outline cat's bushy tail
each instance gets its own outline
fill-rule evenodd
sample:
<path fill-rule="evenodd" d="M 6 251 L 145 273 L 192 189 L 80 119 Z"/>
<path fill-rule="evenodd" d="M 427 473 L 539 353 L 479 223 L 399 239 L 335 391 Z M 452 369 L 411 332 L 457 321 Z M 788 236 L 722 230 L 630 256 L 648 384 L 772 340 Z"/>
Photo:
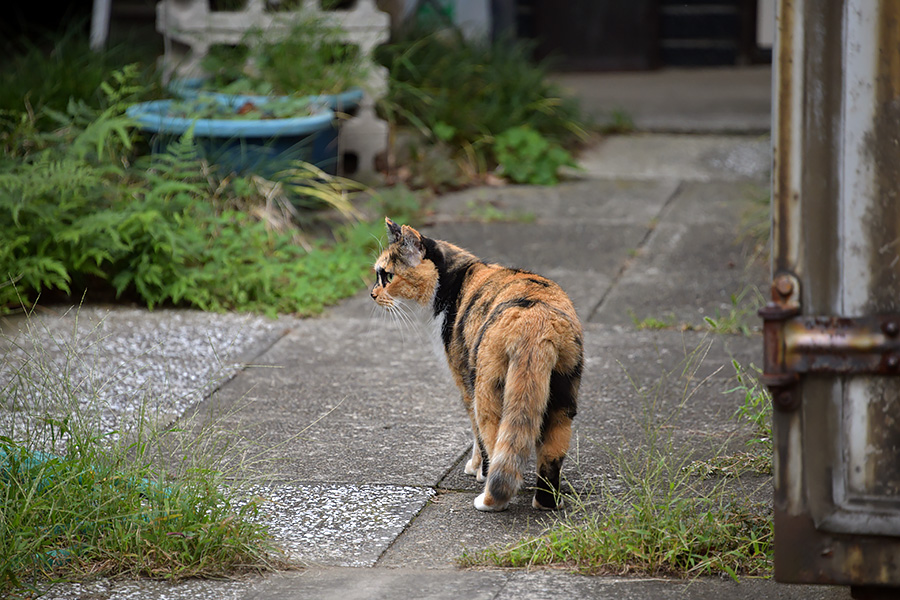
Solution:
<path fill-rule="evenodd" d="M 513 355 L 509 364 L 503 398 L 503 408 L 496 443 L 490 461 L 484 504 L 495 506 L 494 510 L 502 510 L 516 493 L 523 482 L 523 474 L 540 433 L 550 393 L 550 377 L 558 358 L 558 351 L 550 341 L 543 341 L 523 348 L 521 352 Z"/>

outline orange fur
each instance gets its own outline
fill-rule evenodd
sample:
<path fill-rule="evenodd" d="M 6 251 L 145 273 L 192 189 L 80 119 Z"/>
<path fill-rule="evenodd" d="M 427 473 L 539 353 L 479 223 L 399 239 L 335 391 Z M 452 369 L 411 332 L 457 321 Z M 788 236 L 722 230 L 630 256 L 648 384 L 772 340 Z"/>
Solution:
<path fill-rule="evenodd" d="M 539 484 L 532 504 L 537 508 L 556 508 L 558 504 L 560 469 L 569 444 L 583 365 L 582 329 L 571 301 L 557 284 L 536 274 L 482 262 L 467 251 L 446 242 L 431 240 L 408 226 L 400 227 L 386 219 L 391 243 L 377 259 L 375 267 L 378 279 L 370 294 L 377 303 L 390 309 L 397 299 L 408 299 L 430 309 L 440 328 L 445 355 L 472 422 L 475 441 L 465 472 L 486 478 L 485 490 L 474 503 L 481 510 L 503 510 L 519 489 L 527 461 L 536 449 Z"/>

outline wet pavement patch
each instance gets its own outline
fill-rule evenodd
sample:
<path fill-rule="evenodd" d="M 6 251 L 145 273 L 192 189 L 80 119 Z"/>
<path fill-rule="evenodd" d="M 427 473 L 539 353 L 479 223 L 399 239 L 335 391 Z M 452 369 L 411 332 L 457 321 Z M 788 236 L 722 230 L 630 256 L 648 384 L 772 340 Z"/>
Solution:
<path fill-rule="evenodd" d="M 250 491 L 264 499 L 261 505 L 261 521 L 270 527 L 270 534 L 292 559 L 311 564 L 353 567 L 373 566 L 377 560 L 435 494 L 433 488 L 423 487 L 376 485 L 320 484 L 256 487 Z"/>

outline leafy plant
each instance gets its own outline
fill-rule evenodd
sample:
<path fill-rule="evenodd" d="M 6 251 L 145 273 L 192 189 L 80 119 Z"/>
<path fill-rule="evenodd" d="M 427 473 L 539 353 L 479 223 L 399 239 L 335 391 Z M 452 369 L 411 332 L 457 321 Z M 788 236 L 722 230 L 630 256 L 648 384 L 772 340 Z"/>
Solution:
<path fill-rule="evenodd" d="M 284 32 L 253 30 L 247 33 L 241 44 L 236 47 L 226 46 L 213 46 L 201 65 L 210 78 L 204 82 L 204 88 L 226 93 L 266 95 L 273 94 L 302 96 L 339 93 L 362 84 L 366 76 L 365 61 L 361 60 L 359 48 L 345 43 L 343 30 L 325 18 L 305 14 Z"/>
<path fill-rule="evenodd" d="M 762 305 L 762 296 L 757 288 L 753 286 L 747 286 L 738 293 L 729 296 L 730 307 L 728 311 L 723 311 L 717 308 L 715 317 L 704 317 L 702 325 L 698 325 L 679 321 L 673 313 L 661 318 L 653 316 L 639 318 L 634 311 L 629 310 L 629 314 L 635 327 L 640 330 L 678 329 L 684 331 L 699 331 L 703 330 L 723 335 L 739 335 L 750 336 L 753 332 L 755 326 L 754 322 L 758 310 Z"/>
<path fill-rule="evenodd" d="M 131 122 L 123 114 L 129 78 L 127 71 L 110 78 L 109 107 L 100 112 L 73 100 L 67 112 L 52 115 L 61 128 L 46 136 L 32 119 L 16 117 L 16 139 L 8 138 L 7 154 L 0 162 L 0 226 L 9 242 L 0 246 L 0 312 L 31 305 L 41 294 L 46 299 L 91 290 L 93 294 L 138 300 L 151 308 L 165 304 L 188 305 L 204 309 L 311 314 L 359 289 L 368 270 L 369 252 L 377 240 L 367 237 L 372 225 L 354 222 L 356 212 L 349 198 L 364 187 L 301 164 L 293 166 L 279 183 L 258 179 L 228 178 L 218 181 L 199 155 L 190 132 L 168 147 L 168 152 L 134 160 L 129 153 L 133 145 Z M 350 223 L 337 226 L 332 236 L 313 242 L 306 241 L 291 220 L 303 218 L 303 206 L 333 206 Z"/>
<path fill-rule="evenodd" d="M 487 201 L 477 201 L 473 200 L 467 203 L 466 208 L 468 217 L 478 221 L 487 223 L 494 222 L 511 222 L 528 223 L 533 222 L 536 218 L 535 214 L 527 211 L 506 211 L 501 209 L 494 203 Z"/>
<path fill-rule="evenodd" d="M 280 97 L 261 103 L 256 103 L 248 101 L 236 106 L 218 101 L 211 98 L 201 97 L 189 100 L 173 101 L 168 105 L 167 114 L 174 117 L 197 119 L 254 120 L 278 119 L 312 115 L 316 110 L 318 106 L 305 97 L 301 98 L 293 97 Z"/>
<path fill-rule="evenodd" d="M 610 112 L 608 120 L 600 126 L 600 132 L 607 135 L 624 134 L 632 133 L 635 129 L 635 125 L 632 118 L 628 112 L 618 107 Z"/>
<path fill-rule="evenodd" d="M 390 78 L 388 95 L 380 104 L 380 111 L 396 125 L 411 127 L 430 140 L 446 144 L 453 149 L 453 159 L 465 162 L 469 170 L 483 172 L 499 163 L 494 142 L 500 134 L 518 128 L 527 128 L 545 139 L 549 147 L 568 146 L 585 136 L 576 103 L 564 97 L 559 89 L 548 81 L 546 66 L 530 62 L 530 47 L 524 43 L 505 40 L 495 43 L 472 42 L 465 39 L 459 31 L 437 32 L 411 31 L 403 38 L 378 50 L 378 60 L 389 68 Z M 535 161 L 524 158 L 508 161 L 512 169 Z M 528 141 L 525 146 L 534 146 L 538 142 Z"/>
<path fill-rule="evenodd" d="M 753 254 L 764 262 L 768 258 L 772 225 L 771 216 L 771 193 L 768 186 L 750 185 L 746 193 L 748 204 L 741 217 L 740 231 L 738 237 L 740 241 L 749 243 L 752 247 Z"/>
<path fill-rule="evenodd" d="M 558 169 L 563 166 L 576 166 L 572 156 L 560 146 L 550 142 L 539 133 L 526 126 L 518 126 L 499 133 L 494 142 L 494 151 L 502 173 L 515 182 L 537 185 L 553 185 L 558 183 Z"/>
<path fill-rule="evenodd" d="M 677 319 L 674 314 L 670 314 L 662 318 L 651 316 L 646 317 L 642 319 L 637 317 L 636 313 L 629 308 L 629 314 L 636 329 L 641 330 L 658 330 L 671 329 L 678 326 Z"/>
<path fill-rule="evenodd" d="M 736 359 L 731 361 L 735 372 L 736 385 L 729 393 L 743 394 L 743 401 L 735 414 L 738 419 L 751 425 L 754 430 L 753 436 L 749 443 L 752 447 L 757 446 L 769 458 L 772 453 L 772 400 L 768 389 L 760 383 L 761 370 L 752 363 L 748 369 L 743 368 Z"/>
<path fill-rule="evenodd" d="M 42 126 L 48 126 L 49 113 L 42 112 L 44 108 L 65 112 L 71 100 L 82 101 L 91 106 L 104 107 L 108 99 L 101 86 L 109 77 L 110 72 L 120 70 L 130 64 L 137 64 L 134 73 L 139 85 L 132 89 L 132 101 L 160 97 L 161 86 L 153 65 L 141 60 L 148 55 L 139 44 L 129 43 L 114 45 L 102 52 L 91 50 L 83 21 L 77 21 L 60 36 L 32 41 L 22 39 L 7 43 L 3 49 L 5 58 L 0 65 L 0 113 L 11 111 L 30 111 L 39 119 Z M 0 120 L 0 137 L 4 131 L 4 123 Z"/>
<path fill-rule="evenodd" d="M 752 327 L 756 326 L 756 315 L 763 302 L 763 296 L 755 286 L 746 286 L 739 293 L 730 295 L 731 308 L 725 313 L 717 309 L 715 317 L 705 317 L 704 321 L 711 331 L 722 334 L 740 334 L 748 337 L 752 331 Z M 749 323 L 748 319 L 753 319 L 753 324 Z"/>

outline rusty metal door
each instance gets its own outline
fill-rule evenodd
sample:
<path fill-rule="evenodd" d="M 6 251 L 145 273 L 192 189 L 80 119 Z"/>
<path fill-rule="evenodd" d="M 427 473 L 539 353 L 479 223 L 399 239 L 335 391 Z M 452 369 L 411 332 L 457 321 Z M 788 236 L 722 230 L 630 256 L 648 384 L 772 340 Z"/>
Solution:
<path fill-rule="evenodd" d="M 900 491 L 900 323 L 900 2 L 893 0 L 780 0 L 773 64 L 774 87 L 773 250 L 772 302 L 761 311 L 765 324 L 765 379 L 773 393 L 775 452 L 775 579 L 782 582 L 829 583 L 851 585 L 855 597 L 900 597 Z"/>

